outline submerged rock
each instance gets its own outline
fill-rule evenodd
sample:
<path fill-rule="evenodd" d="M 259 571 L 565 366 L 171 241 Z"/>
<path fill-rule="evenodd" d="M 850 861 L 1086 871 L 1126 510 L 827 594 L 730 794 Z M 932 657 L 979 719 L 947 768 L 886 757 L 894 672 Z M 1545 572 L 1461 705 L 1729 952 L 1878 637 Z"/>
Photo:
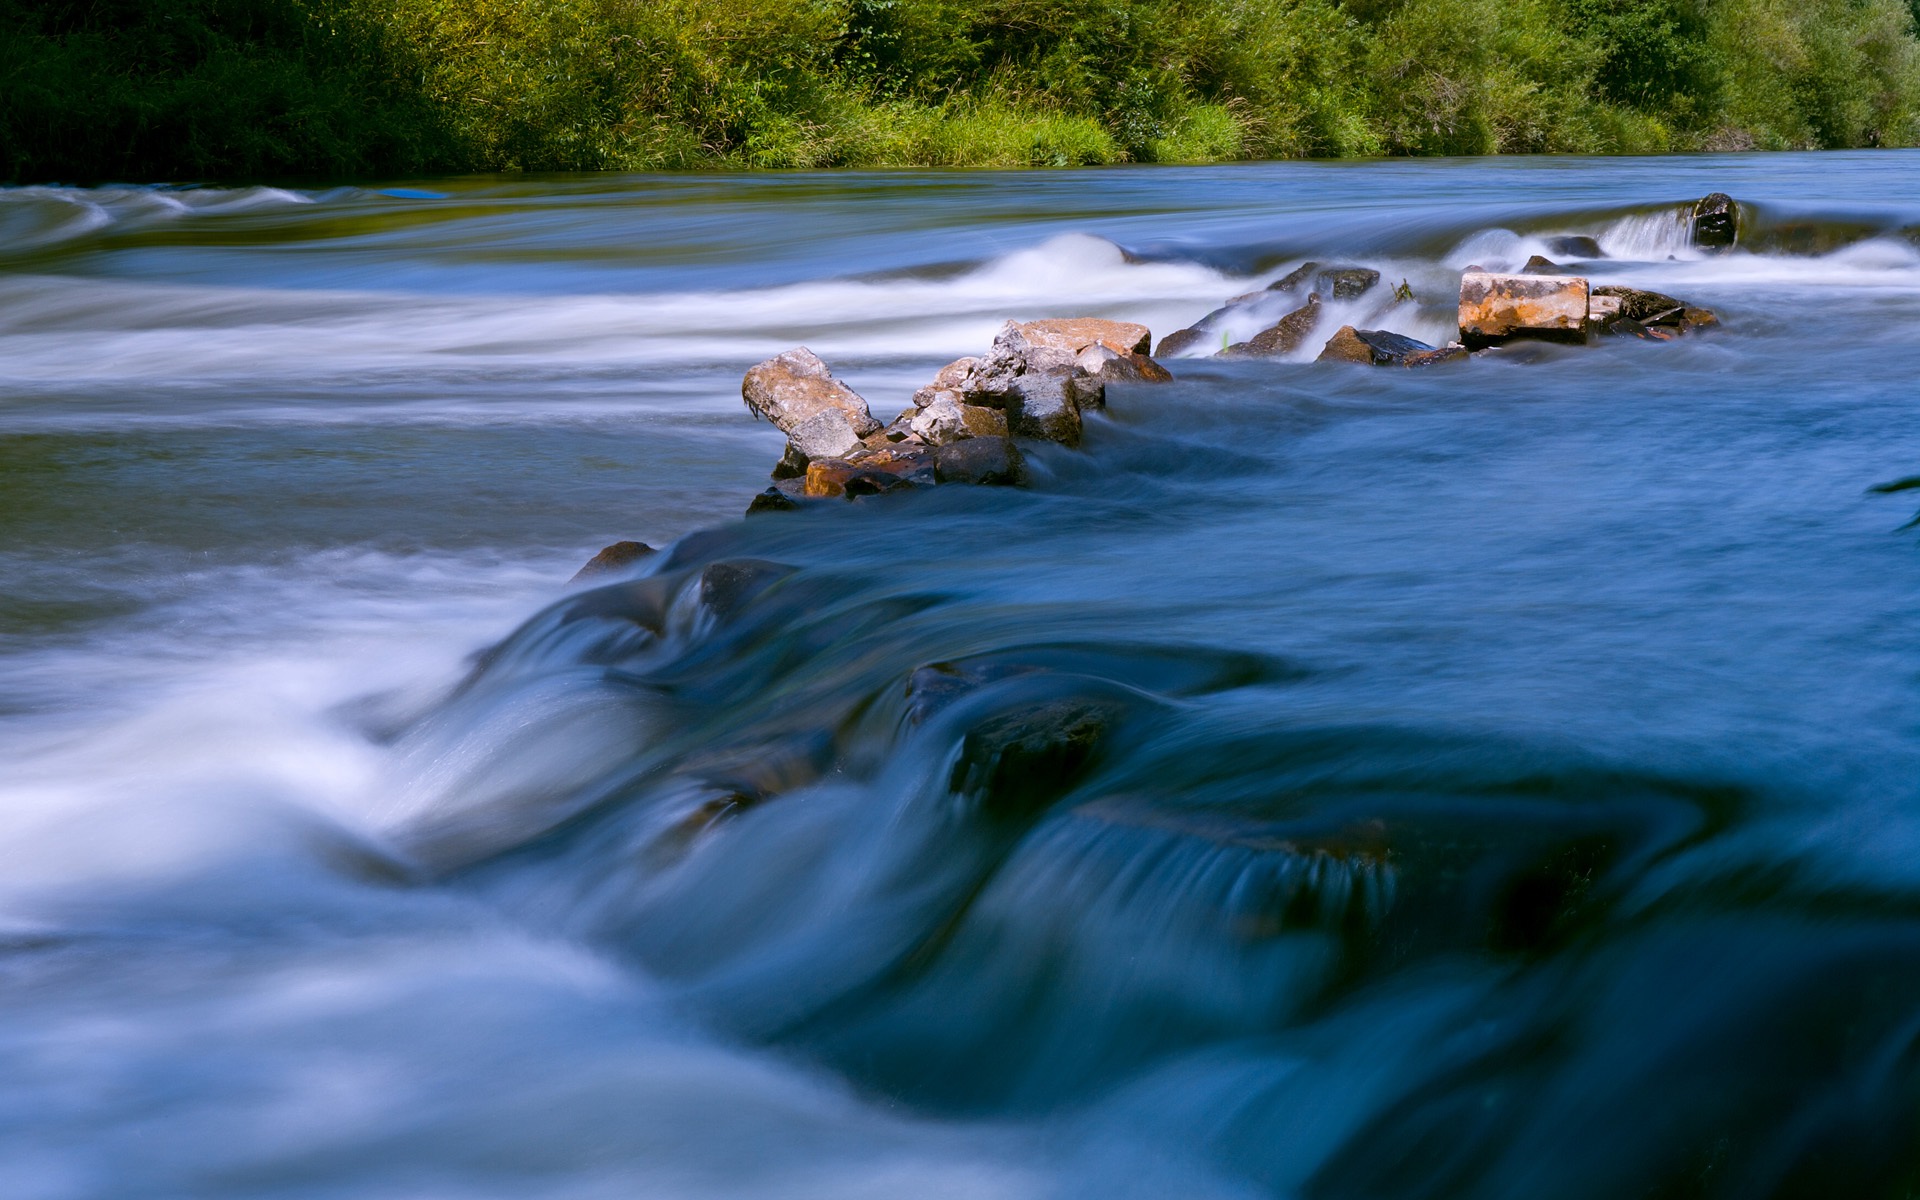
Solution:
<path fill-rule="evenodd" d="M 569 582 L 573 583 L 618 573 L 657 552 L 653 547 L 637 541 L 623 540 L 605 547 L 579 569 Z"/>
<path fill-rule="evenodd" d="M 1004 437 L 975 437 L 947 444 L 936 449 L 933 455 L 933 469 L 936 482 L 982 485 L 1025 486 L 1026 478 L 1024 461 L 1012 438 Z"/>
<path fill-rule="evenodd" d="M 1550 253 L 1577 259 L 1597 259 L 1605 257 L 1604 252 L 1597 239 L 1587 235 L 1559 235 L 1546 240 L 1546 245 Z"/>
<path fill-rule="evenodd" d="M 1736 243 L 1739 231 L 1739 217 L 1738 204 L 1728 194 L 1715 192 L 1696 201 L 1692 208 L 1691 239 L 1694 245 L 1705 249 L 1718 250 L 1729 248 Z"/>
<path fill-rule="evenodd" d="M 1589 283 L 1585 278 L 1570 276 L 1507 275 L 1470 271 L 1462 276 L 1459 305 L 1459 325 L 1462 343 L 1475 349 L 1498 344 L 1516 337 L 1583 343 L 1588 339 Z"/>
<path fill-rule="evenodd" d="M 834 378 L 825 363 L 806 347 L 794 348 L 750 368 L 743 379 L 742 394 L 748 409 L 790 435 L 803 423 L 825 412 L 839 412 L 858 438 L 877 431 L 881 425 L 872 416 L 865 400 L 841 381 Z"/>
<path fill-rule="evenodd" d="M 751 516 L 774 512 L 796 511 L 802 507 L 801 501 L 785 490 L 777 486 L 770 486 L 755 496 L 748 506 L 745 515 Z"/>
<path fill-rule="evenodd" d="M 1104 742 L 1121 715 L 1115 705 L 1094 700 L 1061 699 L 1038 703 L 988 718 L 966 733 L 948 779 L 951 792 L 971 798 L 985 814 L 1007 817 L 1030 816 L 1060 797 L 1089 773 Z"/>
<path fill-rule="evenodd" d="M 1319 319 L 1321 304 L 1318 295 L 1309 295 L 1304 305 L 1286 315 L 1273 325 L 1243 342 L 1232 345 L 1220 352 L 1223 357 L 1272 357 L 1292 352 L 1298 348 L 1312 332 Z"/>

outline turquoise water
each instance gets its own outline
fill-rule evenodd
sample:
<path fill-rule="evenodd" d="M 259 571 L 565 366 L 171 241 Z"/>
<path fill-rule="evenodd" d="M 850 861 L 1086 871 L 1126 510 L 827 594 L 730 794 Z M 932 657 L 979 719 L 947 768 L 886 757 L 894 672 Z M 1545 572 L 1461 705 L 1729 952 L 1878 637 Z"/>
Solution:
<path fill-rule="evenodd" d="M 1866 489 L 1920 471 L 1920 212 L 1912 153 L 1635 160 L 1477 160 L 1074 172 L 419 180 L 338 190 L 15 189 L 0 200 L 0 1192 L 19 1197 L 1333 1197 L 1904 1196 L 1920 1185 L 1919 548 L 1909 500 Z M 1034 449 L 1030 491 L 950 489 L 741 522 L 781 445 L 738 401 L 744 368 L 796 343 L 816 349 L 888 419 L 943 361 L 983 349 L 1005 317 L 1104 314 L 1170 332 L 1308 258 L 1369 263 L 1417 298 L 1362 297 L 1333 316 L 1439 340 L 1462 266 L 1514 267 L 1562 233 L 1595 235 L 1610 255 L 1581 269 L 1714 307 L 1725 324 L 1707 336 L 1489 357 L 1427 373 L 1181 358 L 1172 387 L 1114 390 L 1080 450 Z M 1690 250 L 1672 206 L 1716 189 L 1750 206 L 1749 248 L 1715 258 Z M 994 731 L 1067 716 L 1095 734 L 1078 750 L 993 773 Z M 619 537 L 666 547 L 639 581 L 569 589 L 575 567 Z"/>

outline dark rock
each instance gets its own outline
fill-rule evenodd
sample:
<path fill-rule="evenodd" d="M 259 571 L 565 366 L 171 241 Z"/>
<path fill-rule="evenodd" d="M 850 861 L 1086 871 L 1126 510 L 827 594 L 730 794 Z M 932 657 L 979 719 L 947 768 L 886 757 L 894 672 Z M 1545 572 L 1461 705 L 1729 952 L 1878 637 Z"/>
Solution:
<path fill-rule="evenodd" d="M 846 385 L 834 378 L 824 362 L 805 347 L 798 347 L 750 368 L 743 379 L 742 397 L 752 413 L 765 418 L 790 436 L 800 424 L 825 411 L 837 411 L 844 417 L 857 439 L 880 429 L 880 424 L 873 418 L 864 399 Z"/>
<path fill-rule="evenodd" d="M 1592 289 L 1596 297 L 1617 299 L 1619 303 L 1617 315 L 1602 322 L 1604 332 L 1633 332 L 1612 329 L 1613 324 L 1622 319 L 1644 326 L 1673 328 L 1681 330 L 1718 325 L 1718 318 L 1711 310 L 1687 305 L 1680 299 L 1661 293 L 1615 285 L 1606 285 Z"/>
<path fill-rule="evenodd" d="M 1070 373 L 1029 373 L 1018 377 L 1008 395 L 1007 407 L 1011 431 L 1016 435 L 1057 442 L 1072 447 L 1080 444 L 1082 429 L 1082 393 Z"/>
<path fill-rule="evenodd" d="M 777 480 L 803 477 L 808 461 L 808 456 L 800 451 L 790 440 L 784 450 L 782 458 L 777 462 L 772 472 L 772 478 Z"/>
<path fill-rule="evenodd" d="M 735 559 L 711 563 L 701 571 L 698 585 L 700 603 L 720 618 L 731 617 L 752 600 L 774 584 L 797 571 L 793 566 L 765 560 L 751 559 Z"/>
<path fill-rule="evenodd" d="M 1585 235 L 1561 235 L 1547 239 L 1546 244 L 1550 253 L 1583 260 L 1599 259 L 1605 257 L 1603 250 L 1595 238 Z"/>
<path fill-rule="evenodd" d="M 1316 361 L 1341 361 L 1379 365 L 1405 365 L 1410 355 L 1435 353 L 1435 348 L 1419 341 L 1389 331 L 1359 330 L 1351 326 L 1343 326 L 1328 342 Z"/>
<path fill-rule="evenodd" d="M 1401 361 L 1401 365 L 1410 368 L 1428 367 L 1450 362 L 1463 361 L 1469 358 L 1470 354 L 1464 346 L 1456 342 L 1443 347 L 1428 350 L 1408 352 Z"/>
<path fill-rule="evenodd" d="M 1701 248 L 1716 250 L 1729 248 L 1737 242 L 1739 228 L 1739 215 L 1737 202 L 1724 193 L 1713 193 L 1697 201 L 1692 207 L 1692 243 Z"/>
<path fill-rule="evenodd" d="M 1270 285 L 1267 290 L 1289 293 L 1299 290 L 1322 267 L 1319 262 L 1306 262 Z"/>
<path fill-rule="evenodd" d="M 1089 773 L 1118 715 L 1113 705 L 1090 701 L 1065 699 L 1044 702 L 990 717 L 967 732 L 949 776 L 950 790 L 973 800 L 984 814 L 1001 817 L 1029 817 L 1060 797 Z"/>
<path fill-rule="evenodd" d="M 1558 264 L 1540 255 L 1535 255 L 1530 257 L 1519 273 L 1531 275 L 1544 275 L 1557 276 L 1566 274 L 1565 269 Z"/>
<path fill-rule="evenodd" d="M 1024 486 L 1026 479 L 1024 461 L 1015 443 L 1008 437 L 975 437 L 941 446 L 934 451 L 934 472 L 937 482 L 989 485 Z"/>
<path fill-rule="evenodd" d="M 751 501 L 745 515 L 750 516 L 774 512 L 796 511 L 802 507 L 801 502 L 777 487 L 768 487 Z"/>
<path fill-rule="evenodd" d="M 1337 300 L 1358 298 L 1377 285 L 1381 277 L 1380 272 L 1372 269 L 1355 267 L 1339 267 L 1320 270 L 1314 277 L 1316 293 Z"/>
<path fill-rule="evenodd" d="M 1304 305 L 1283 317 L 1275 324 L 1244 342 L 1231 345 L 1221 352 L 1222 357 L 1272 357 L 1288 353 L 1298 348 L 1312 332 L 1319 319 L 1321 305 L 1318 295 L 1309 295 Z"/>
<path fill-rule="evenodd" d="M 1154 352 L 1156 358 L 1167 358 L 1177 356 L 1190 349 L 1206 347 L 1219 341 L 1218 335 L 1210 330 L 1195 326 L 1172 333 L 1163 338 Z"/>
<path fill-rule="evenodd" d="M 569 582 L 578 582 L 617 573 L 656 553 L 654 548 L 644 543 L 628 540 L 623 540 L 607 546 L 586 563 Z"/>

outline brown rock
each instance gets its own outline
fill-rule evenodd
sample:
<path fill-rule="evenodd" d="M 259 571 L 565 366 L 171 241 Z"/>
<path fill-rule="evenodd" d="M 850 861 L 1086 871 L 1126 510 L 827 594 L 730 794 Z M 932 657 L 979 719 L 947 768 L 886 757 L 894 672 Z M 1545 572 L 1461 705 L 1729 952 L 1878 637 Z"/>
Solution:
<path fill-rule="evenodd" d="M 1359 331 L 1354 326 L 1343 326 L 1328 341 L 1315 361 L 1342 361 L 1366 364 L 1374 362 L 1372 348 L 1358 336 Z"/>
<path fill-rule="evenodd" d="M 1283 317 L 1275 324 L 1244 342 L 1231 345 L 1220 353 L 1225 357 L 1272 357 L 1288 353 L 1298 348 L 1312 332 L 1318 321 L 1320 313 L 1320 301 L 1317 295 L 1309 295 L 1304 305 Z"/>
<path fill-rule="evenodd" d="M 872 452 L 858 459 L 819 460 L 809 464 L 803 494 L 809 498 L 870 495 L 933 482 L 933 456 L 922 447 L 909 450 L 898 449 Z"/>
<path fill-rule="evenodd" d="M 1177 356 L 1188 350 L 1217 344 L 1220 339 L 1214 332 L 1197 327 L 1192 327 L 1178 331 L 1163 338 L 1154 352 L 1155 358 L 1167 358 Z"/>
<path fill-rule="evenodd" d="M 1174 377 L 1166 368 L 1147 355 L 1138 352 L 1122 354 L 1103 344 L 1096 344 L 1085 349 L 1076 356 L 1075 365 L 1078 371 L 1103 383 L 1122 382 L 1163 383 L 1172 381 Z"/>
<path fill-rule="evenodd" d="M 1586 341 L 1589 300 L 1589 282 L 1581 277 L 1506 275 L 1479 272 L 1463 274 L 1459 307 L 1460 338 L 1470 349 L 1493 345 L 1518 336 L 1572 342 Z"/>
<path fill-rule="evenodd" d="M 1133 323 L 1096 318 L 1057 318 L 1020 323 L 1017 328 L 1026 342 L 1033 347 L 1066 351 L 1070 357 L 1095 344 L 1102 344 L 1119 353 L 1147 353 L 1150 348 L 1151 334 L 1147 327 Z"/>
<path fill-rule="evenodd" d="M 1267 290 L 1288 293 L 1297 291 L 1322 268 L 1319 262 L 1306 262 L 1270 285 Z"/>
<path fill-rule="evenodd" d="M 1465 361 L 1471 356 L 1463 345 L 1455 343 L 1443 347 L 1427 350 L 1408 353 L 1402 360 L 1401 365 L 1410 368 L 1428 367 L 1450 362 Z"/>
<path fill-rule="evenodd" d="M 1543 275 L 1556 276 L 1565 274 L 1565 270 L 1558 264 L 1540 255 L 1532 255 L 1522 268 L 1520 273 L 1530 275 Z"/>
<path fill-rule="evenodd" d="M 937 392 L 947 391 L 963 393 L 969 391 L 980 360 L 973 357 L 964 357 L 942 367 L 930 382 L 915 393 L 911 401 L 915 408 L 924 407 Z M 912 413 L 903 414 L 902 420 L 911 418 Z"/>
<path fill-rule="evenodd" d="M 1013 439 L 1004 437 L 976 437 L 948 444 L 934 451 L 934 477 L 941 483 L 1024 486 L 1026 480 L 1024 461 Z"/>
<path fill-rule="evenodd" d="M 568 582 L 572 583 L 618 573 L 657 552 L 654 548 L 644 543 L 628 540 L 623 540 L 607 546 L 586 563 Z"/>
<path fill-rule="evenodd" d="M 741 392 L 749 410 L 791 435 L 798 426 L 823 412 L 838 411 L 845 419 L 857 439 L 880 429 L 863 398 L 842 382 L 834 379 L 826 364 L 804 346 L 771 358 L 747 370 Z"/>

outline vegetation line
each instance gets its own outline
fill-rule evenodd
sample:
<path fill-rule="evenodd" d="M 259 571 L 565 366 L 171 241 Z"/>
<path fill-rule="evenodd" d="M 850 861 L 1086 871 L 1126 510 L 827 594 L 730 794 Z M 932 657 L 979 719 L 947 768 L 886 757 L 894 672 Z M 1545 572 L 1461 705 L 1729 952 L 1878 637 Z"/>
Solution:
<path fill-rule="evenodd" d="M 10 182 L 334 177 L 475 171 L 884 166 L 1043 166 L 1283 157 L 1878 146 L 1920 143 L 1920 0 L 425 0 L 0 0 L 0 161 Z"/>

